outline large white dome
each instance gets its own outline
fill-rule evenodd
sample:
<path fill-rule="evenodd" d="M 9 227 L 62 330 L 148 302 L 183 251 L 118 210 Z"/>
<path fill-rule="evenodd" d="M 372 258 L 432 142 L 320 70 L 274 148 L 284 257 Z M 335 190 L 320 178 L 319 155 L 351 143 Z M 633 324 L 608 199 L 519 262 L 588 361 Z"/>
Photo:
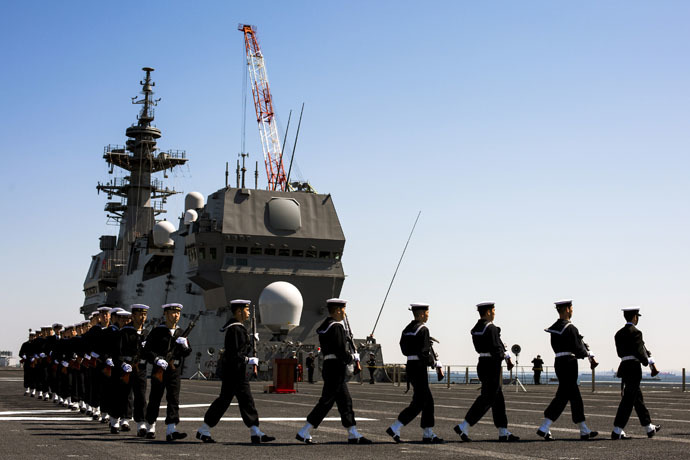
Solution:
<path fill-rule="evenodd" d="M 267 327 L 273 332 L 277 334 L 285 334 L 299 325 L 303 304 L 303 299 L 299 290 L 293 285 L 284 281 L 278 281 L 270 284 L 264 288 L 259 298 L 259 307 L 262 324 Z"/>
<path fill-rule="evenodd" d="M 187 194 L 185 198 L 185 210 L 194 209 L 200 209 L 204 207 L 204 196 L 199 192 L 194 191 Z"/>
<path fill-rule="evenodd" d="M 175 228 L 173 224 L 168 221 L 162 221 L 155 224 L 153 230 L 153 239 L 155 247 L 171 247 L 175 244 L 170 235 L 175 232 Z"/>

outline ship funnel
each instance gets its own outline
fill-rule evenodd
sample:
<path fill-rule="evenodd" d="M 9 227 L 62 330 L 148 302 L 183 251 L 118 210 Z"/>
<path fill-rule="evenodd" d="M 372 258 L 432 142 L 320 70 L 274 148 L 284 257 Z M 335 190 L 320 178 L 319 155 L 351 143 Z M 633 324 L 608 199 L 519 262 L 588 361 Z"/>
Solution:
<path fill-rule="evenodd" d="M 187 194 L 185 198 L 185 210 L 194 209 L 194 210 L 198 209 L 202 209 L 204 206 L 204 196 L 199 192 L 194 191 Z"/>
<path fill-rule="evenodd" d="M 175 226 L 170 222 L 166 221 L 162 221 L 155 224 L 153 228 L 153 239 L 155 247 L 168 248 L 174 246 L 174 242 L 170 236 L 175 232 Z"/>
<path fill-rule="evenodd" d="M 293 285 L 287 282 L 282 281 L 278 281 L 270 284 L 264 288 L 259 297 L 259 309 L 261 317 L 261 323 L 269 329 L 274 334 L 271 340 L 282 340 L 282 337 L 298 326 L 303 306 L 303 299 L 299 290 Z"/>
<path fill-rule="evenodd" d="M 185 212 L 184 217 L 184 223 L 186 224 L 190 224 L 197 221 L 198 217 L 198 212 L 193 209 L 189 209 Z"/>

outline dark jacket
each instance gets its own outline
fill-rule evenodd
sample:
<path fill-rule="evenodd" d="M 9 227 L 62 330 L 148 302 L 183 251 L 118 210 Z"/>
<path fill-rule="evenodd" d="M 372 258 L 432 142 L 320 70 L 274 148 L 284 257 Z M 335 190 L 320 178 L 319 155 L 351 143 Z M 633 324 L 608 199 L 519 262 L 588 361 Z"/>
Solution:
<path fill-rule="evenodd" d="M 642 365 L 647 366 L 649 363 L 649 353 L 646 348 L 643 339 L 642 332 L 637 329 L 633 324 L 627 324 L 615 334 L 615 342 L 618 356 L 622 358 L 626 356 L 633 356 L 639 360 Z"/>
<path fill-rule="evenodd" d="M 331 354 L 335 355 L 338 360 L 345 364 L 351 363 L 353 359 L 348 347 L 345 329 L 343 322 L 336 321 L 329 315 L 317 329 L 320 345 L 324 356 Z"/>
<path fill-rule="evenodd" d="M 474 327 L 471 331 L 474 348 L 479 353 L 490 353 L 492 358 L 499 359 L 504 359 L 506 350 L 500 336 L 500 328 L 496 326 L 491 322 L 484 320 L 480 318 Z"/>
<path fill-rule="evenodd" d="M 429 331 L 425 324 L 414 319 L 402 332 L 400 342 L 401 351 L 406 356 L 416 355 L 422 363 L 432 366 L 434 365 L 434 359 L 431 353 L 431 343 Z"/>
<path fill-rule="evenodd" d="M 578 359 L 582 359 L 588 357 L 588 352 L 582 341 L 582 337 L 576 327 L 570 321 L 560 319 L 544 331 L 551 334 L 551 345 L 554 353 L 570 352 Z"/>

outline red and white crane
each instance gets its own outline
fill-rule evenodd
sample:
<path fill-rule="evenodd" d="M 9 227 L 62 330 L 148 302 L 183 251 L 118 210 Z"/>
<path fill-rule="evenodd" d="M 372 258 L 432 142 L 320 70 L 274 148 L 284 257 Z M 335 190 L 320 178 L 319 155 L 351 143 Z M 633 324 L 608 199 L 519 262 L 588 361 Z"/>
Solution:
<path fill-rule="evenodd" d="M 248 69 L 251 81 L 252 91 L 266 168 L 269 190 L 276 190 L 285 191 L 288 187 L 286 174 L 282 159 L 282 150 L 275 119 L 273 104 L 263 55 L 259 46 L 253 26 L 240 24 L 238 28 L 244 35 Z"/>

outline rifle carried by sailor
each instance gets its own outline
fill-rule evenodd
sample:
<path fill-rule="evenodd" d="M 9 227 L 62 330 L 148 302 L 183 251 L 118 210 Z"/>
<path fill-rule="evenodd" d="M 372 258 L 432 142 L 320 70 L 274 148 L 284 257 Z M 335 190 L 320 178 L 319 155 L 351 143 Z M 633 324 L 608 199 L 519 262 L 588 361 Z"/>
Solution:
<path fill-rule="evenodd" d="M 186 329 L 180 334 L 176 333 L 181 329 L 177 329 L 172 338 L 173 340 L 173 344 L 165 357 L 165 361 L 169 363 L 169 368 L 173 371 L 176 369 L 173 363 L 175 357 L 177 356 L 180 345 L 175 342 L 176 339 L 182 337 L 187 338 L 201 315 L 200 311 L 190 322 Z M 151 375 L 152 379 L 156 379 L 158 382 L 162 382 L 164 370 L 163 368 L 154 364 L 154 369 Z"/>
<path fill-rule="evenodd" d="M 437 343 L 441 343 L 438 340 L 433 337 L 430 337 L 431 344 L 430 351 L 432 357 L 433 357 L 434 361 L 434 365 L 439 362 L 438 356 L 433 347 L 433 342 Z M 442 381 L 444 377 L 444 372 L 442 367 L 436 367 L 436 370 L 438 381 Z"/>
<path fill-rule="evenodd" d="M 344 321 L 346 333 L 346 337 L 348 344 L 351 353 L 358 353 L 354 340 L 349 321 L 347 314 L 345 314 Z M 354 364 L 353 373 L 355 375 L 359 374 L 362 369 L 360 361 L 356 361 Z"/>
<path fill-rule="evenodd" d="M 256 322 L 256 314 L 255 305 L 252 305 L 251 322 L 251 335 L 250 340 L 252 357 L 257 357 L 257 344 L 258 338 Z M 255 378 L 258 378 L 258 367 L 255 363 L 252 367 L 252 371 Z"/>
<path fill-rule="evenodd" d="M 141 354 L 143 350 L 143 346 L 148 336 L 152 330 L 157 324 L 156 320 L 152 320 L 146 329 L 142 331 L 141 338 L 141 344 L 138 348 L 137 353 L 133 356 L 132 361 L 132 372 L 139 372 L 139 362 L 141 359 Z M 124 384 L 128 384 L 130 379 L 131 372 L 125 372 L 121 375 L 120 379 Z"/>

